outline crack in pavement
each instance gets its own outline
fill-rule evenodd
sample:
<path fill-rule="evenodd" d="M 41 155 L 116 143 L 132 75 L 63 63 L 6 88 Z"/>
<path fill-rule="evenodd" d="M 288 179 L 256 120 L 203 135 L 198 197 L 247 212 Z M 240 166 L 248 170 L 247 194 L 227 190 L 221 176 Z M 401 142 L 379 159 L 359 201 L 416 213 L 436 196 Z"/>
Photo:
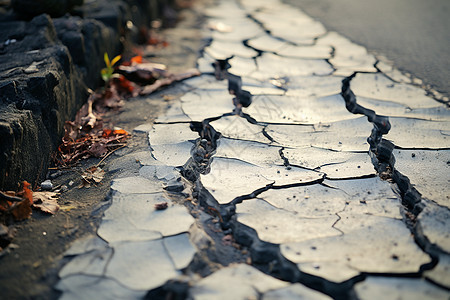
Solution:
<path fill-rule="evenodd" d="M 153 162 L 141 169 L 148 180 L 157 179 L 166 183 L 164 188 L 178 194 L 169 200 L 171 214 L 186 207 L 190 217 L 183 215 L 190 227 L 170 235 L 160 230 L 159 242 L 166 250 L 160 259 L 168 259 L 175 265 L 177 259 L 184 261 L 181 267 L 171 267 L 166 281 L 152 287 L 146 295 L 148 299 L 176 296 L 180 298 L 212 298 L 236 293 L 236 298 L 294 295 L 298 297 L 312 292 L 316 298 L 355 299 L 386 278 L 441 293 L 441 286 L 448 289 L 449 284 L 441 274 L 447 275 L 449 247 L 446 239 L 449 210 L 446 202 L 422 196 L 403 170 L 397 171 L 395 157 L 411 148 L 418 157 L 428 147 L 442 151 L 442 162 L 446 157 L 444 142 L 427 143 L 440 134 L 450 119 L 446 110 L 407 85 L 391 81 L 379 71 L 385 67 L 364 49 L 333 32 L 326 32 L 322 25 L 300 12 L 273 0 L 262 1 L 244 0 L 240 1 L 222 1 L 208 12 L 213 20 L 231 24 L 238 29 L 230 32 L 214 31 L 198 62 L 203 75 L 182 83 L 190 88 L 168 112 L 147 129 Z M 187 244 L 174 254 L 167 249 L 165 239 L 181 235 Z M 407 141 L 421 126 L 434 134 L 429 140 Z M 389 117 L 375 113 L 380 109 L 388 111 L 394 106 L 397 114 Z M 231 46 L 223 52 L 217 50 L 219 44 Z M 266 282 L 274 289 L 259 286 L 257 282 Z M 395 99 L 403 93 L 408 94 L 408 99 Z M 290 36 L 292 26 L 300 31 Z M 230 285 L 234 287 L 232 292 L 222 290 Z M 311 59 L 313 48 L 319 58 Z M 133 223 L 135 227 L 142 227 L 139 220 Z M 380 96 L 379 90 L 392 92 Z M 383 289 L 392 284 L 383 282 Z M 433 115 L 443 121 L 436 122 Z"/>

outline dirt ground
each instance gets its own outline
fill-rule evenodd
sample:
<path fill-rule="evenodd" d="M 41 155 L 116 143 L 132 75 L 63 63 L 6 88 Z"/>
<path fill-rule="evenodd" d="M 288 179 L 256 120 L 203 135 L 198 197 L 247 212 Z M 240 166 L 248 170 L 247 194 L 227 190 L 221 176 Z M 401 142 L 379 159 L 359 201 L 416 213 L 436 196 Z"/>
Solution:
<path fill-rule="evenodd" d="M 109 205 L 109 195 L 111 180 L 124 172 L 133 172 L 138 170 L 139 164 L 131 165 L 125 170 L 119 170 L 112 173 L 110 167 L 120 156 L 113 154 L 102 163 L 102 168 L 106 170 L 106 175 L 99 186 L 87 188 L 79 188 L 82 171 L 89 167 L 98 163 L 100 159 L 90 159 L 82 162 L 74 168 L 50 172 L 54 186 L 66 185 L 69 189 L 61 195 L 58 202 L 62 208 L 54 215 L 50 215 L 34 210 L 31 218 L 15 225 L 17 232 L 11 246 L 3 252 L 0 258 L 0 294 L 2 299 L 55 299 L 60 294 L 52 288 L 58 279 L 57 273 L 64 263 L 63 254 L 77 238 L 90 234 L 95 234 L 97 228 L 100 223 L 104 211 Z M 167 29 L 163 31 L 163 35 L 169 43 L 168 47 L 146 53 L 149 60 L 167 64 L 172 71 L 181 71 L 185 69 L 195 67 L 195 62 L 198 56 L 198 51 L 205 42 L 201 38 L 199 30 L 203 20 L 199 8 L 203 6 L 205 1 L 198 1 L 194 9 L 185 9 L 180 14 L 180 21 L 176 28 Z M 130 132 L 138 125 L 151 122 L 170 105 L 169 99 L 175 99 L 181 95 L 177 86 L 165 88 L 147 97 L 129 98 L 120 112 L 112 112 L 102 118 L 107 122 Z M 149 150 L 146 135 L 134 133 L 128 142 L 128 146 L 120 151 L 128 153 L 135 151 Z"/>

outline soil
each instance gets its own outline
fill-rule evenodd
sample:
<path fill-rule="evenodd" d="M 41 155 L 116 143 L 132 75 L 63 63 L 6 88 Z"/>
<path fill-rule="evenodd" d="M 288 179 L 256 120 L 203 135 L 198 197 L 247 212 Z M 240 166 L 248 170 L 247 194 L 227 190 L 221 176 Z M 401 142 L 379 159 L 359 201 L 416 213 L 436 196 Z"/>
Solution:
<path fill-rule="evenodd" d="M 65 170 L 53 170 L 49 172 L 54 186 L 66 185 L 69 189 L 61 195 L 58 202 L 62 208 L 54 215 L 50 215 L 34 210 L 31 219 L 15 224 L 17 231 L 15 238 L 9 248 L 2 253 L 0 259 L 0 291 L 3 299 L 56 299 L 60 293 L 52 288 L 58 279 L 58 271 L 64 264 L 64 253 L 70 246 L 73 241 L 89 234 L 95 234 L 100 223 L 104 211 L 109 205 L 109 196 L 111 182 L 114 178 L 124 173 L 134 172 L 139 166 L 138 162 L 126 169 L 113 172 L 109 171 L 109 167 L 122 156 L 111 154 L 101 165 L 106 172 L 105 177 L 99 185 L 88 188 L 79 188 L 81 181 L 81 173 L 87 168 L 98 163 L 101 159 L 90 159 L 83 161 L 75 167 Z M 204 43 L 199 30 L 203 20 L 199 10 L 205 4 L 205 0 L 198 0 L 194 7 L 183 10 L 180 14 L 180 21 L 175 28 L 166 29 L 161 33 L 169 43 L 168 47 L 146 53 L 149 60 L 167 64 L 170 71 L 180 71 L 194 67 L 199 51 Z M 121 111 L 108 113 L 103 119 L 112 126 L 116 126 L 131 132 L 137 125 L 153 122 L 158 115 L 167 108 L 171 103 L 165 99 L 175 99 L 181 95 L 181 91 L 176 84 L 148 96 L 128 99 Z M 144 150 L 149 151 L 146 134 L 133 133 L 127 147 L 116 152 L 127 153 Z M 58 176 L 52 174 L 58 172 Z"/>

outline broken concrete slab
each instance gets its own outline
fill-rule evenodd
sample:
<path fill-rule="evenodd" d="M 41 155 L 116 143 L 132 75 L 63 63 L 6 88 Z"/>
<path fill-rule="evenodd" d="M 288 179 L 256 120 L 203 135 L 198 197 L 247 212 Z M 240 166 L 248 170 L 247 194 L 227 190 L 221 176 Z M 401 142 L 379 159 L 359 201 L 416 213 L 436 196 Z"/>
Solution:
<path fill-rule="evenodd" d="M 316 38 L 326 33 L 326 30 L 323 25 L 300 11 L 287 5 L 282 4 L 277 1 L 276 5 L 270 4 L 262 4 L 257 10 L 252 13 L 252 16 L 260 22 L 270 31 L 272 35 L 295 44 L 312 44 Z M 294 33 L 292 27 L 296 29 Z"/>
<path fill-rule="evenodd" d="M 149 138 L 150 146 L 157 145 L 175 144 L 185 142 L 189 140 L 195 140 L 199 137 L 197 133 L 192 131 L 189 126 L 189 124 L 183 123 L 179 124 L 154 124 L 152 129 L 149 133 Z M 171 134 L 167 134 L 168 130 L 170 130 Z"/>
<path fill-rule="evenodd" d="M 326 295 L 297 283 L 295 283 L 287 287 L 280 289 L 270 291 L 263 294 L 262 300 L 276 300 L 280 299 L 289 300 L 312 299 L 310 300 L 329 299 L 333 299 Z"/>
<path fill-rule="evenodd" d="M 245 46 L 241 41 L 235 42 L 227 41 L 213 40 L 211 44 L 203 50 L 215 59 L 225 60 L 233 56 L 237 56 L 247 58 L 252 58 L 257 56 L 259 53 L 252 49 Z"/>
<path fill-rule="evenodd" d="M 221 116 L 227 113 L 231 113 L 235 107 L 233 104 L 233 96 L 229 94 L 225 87 L 218 91 L 199 91 L 188 93 L 181 97 L 181 106 L 184 113 L 191 119 L 189 120 L 200 122 L 208 118 Z"/>
<path fill-rule="evenodd" d="M 431 270 L 425 272 L 424 274 L 427 279 L 441 286 L 446 288 L 450 288 L 450 278 L 448 275 L 450 272 L 450 255 L 446 254 L 440 254 L 439 257 L 439 261 L 437 265 Z"/>
<path fill-rule="evenodd" d="M 156 160 L 166 165 L 178 166 L 182 166 L 191 156 L 190 151 L 194 144 L 191 142 L 187 141 L 183 142 L 174 144 L 152 145 L 152 149 L 151 153 Z"/>
<path fill-rule="evenodd" d="M 429 283 L 423 279 L 405 278 L 393 278 L 373 277 L 369 277 L 362 282 L 355 285 L 355 291 L 358 298 L 365 299 L 373 299 L 385 297 L 388 295 L 393 298 L 410 299 L 448 299 L 448 292 Z"/>
<path fill-rule="evenodd" d="M 275 145 L 269 145 L 250 141 L 238 140 L 227 138 L 221 138 L 218 142 L 218 146 L 214 158 L 222 158 L 237 159 L 260 167 L 273 165 L 274 164 L 282 164 L 283 162 L 279 152 L 282 148 Z"/>
<path fill-rule="evenodd" d="M 339 229 L 344 233 L 340 236 L 324 238 L 298 243 L 289 243 L 281 245 L 281 252 L 288 259 L 298 264 L 299 269 L 310 274 L 324 278 L 332 282 L 342 282 L 352 278 L 360 272 L 379 273 L 389 273 L 396 274 L 417 272 L 423 264 L 431 262 L 431 258 L 418 247 L 401 221 L 389 218 L 366 215 L 352 216 L 345 213 L 339 213 L 341 219 L 334 227 Z M 348 217 L 352 217 L 354 221 L 348 222 Z M 360 243 L 361 239 L 368 242 Z M 388 237 L 384 232 L 389 232 Z M 332 272 L 335 267 L 339 268 Z M 373 245 L 378 245 L 374 249 Z"/>
<path fill-rule="evenodd" d="M 116 280 L 129 289 L 145 291 L 158 287 L 165 283 L 166 281 L 179 275 L 179 273 L 176 269 L 169 254 L 164 246 L 162 238 L 157 240 L 137 242 L 129 242 L 119 243 L 114 245 L 114 257 L 109 263 L 105 272 L 105 276 Z"/>
<path fill-rule="evenodd" d="M 232 29 L 230 31 L 226 32 L 213 31 L 211 34 L 213 40 L 222 41 L 237 42 L 241 42 L 248 39 L 264 34 L 263 29 L 245 16 L 241 18 L 238 17 L 221 19 L 220 21 L 227 26 L 228 26 Z M 224 11 L 224 16 L 226 13 Z M 229 12 L 232 14 L 234 12 Z"/>
<path fill-rule="evenodd" d="M 73 275 L 79 275 L 96 276 L 100 277 L 103 276 L 106 267 L 113 255 L 113 249 L 109 247 L 105 246 L 105 247 L 90 251 L 76 256 L 59 271 L 58 276 L 63 279 L 69 277 Z"/>
<path fill-rule="evenodd" d="M 317 40 L 317 45 L 326 45 L 334 47 L 334 56 L 329 61 L 335 69 L 334 75 L 345 76 L 351 76 L 355 71 L 364 72 L 377 72 L 377 70 L 374 66 L 377 60 L 373 55 L 369 54 L 365 48 L 352 42 L 351 41 L 335 32 L 329 32 Z"/>
<path fill-rule="evenodd" d="M 251 106 L 243 110 L 259 122 L 269 123 L 290 124 L 316 124 L 326 119 L 329 122 L 343 121 L 344 120 L 358 118 L 358 115 L 349 114 L 344 105 L 344 101 L 341 95 L 333 95 L 320 98 L 306 98 L 297 96 L 279 95 L 281 96 L 271 95 L 264 95 L 262 96 L 255 96 Z"/>
<path fill-rule="evenodd" d="M 403 174 L 407 176 L 416 189 L 419 190 L 423 197 L 427 199 L 435 202 L 450 209 L 450 164 L 448 163 L 450 160 L 450 150 L 400 150 L 394 150 L 394 153 L 396 159 L 395 168 Z"/>
<path fill-rule="evenodd" d="M 287 79 L 286 86 L 287 90 L 286 95 L 290 96 L 318 98 L 335 95 L 339 94 L 341 90 L 343 77 L 333 76 L 291 76 Z"/>
<path fill-rule="evenodd" d="M 317 59 L 330 59 L 332 56 L 332 47 L 323 45 L 303 46 L 299 46 L 289 45 L 277 51 L 277 55 L 288 57 L 296 58 Z"/>
<path fill-rule="evenodd" d="M 257 71 L 257 65 L 255 59 L 251 58 L 250 58 L 233 57 L 233 58 L 229 60 L 231 67 L 228 71 L 230 73 L 239 76 L 243 76 L 243 77 L 252 75 L 253 74 Z"/>
<path fill-rule="evenodd" d="M 222 204 L 228 203 L 235 198 L 239 196 L 250 194 L 257 189 L 267 186 L 269 184 L 275 184 L 276 186 L 302 184 L 322 179 L 323 174 L 302 169 L 296 168 L 287 168 L 283 166 L 260 167 L 246 162 L 234 159 L 215 158 L 211 166 L 211 173 L 201 176 L 202 183 L 212 194 L 217 201 Z"/>
<path fill-rule="evenodd" d="M 302 59 L 283 57 L 270 53 L 263 53 L 263 55 L 256 58 L 256 60 L 258 67 L 257 72 L 251 73 L 251 77 L 262 80 L 269 80 L 275 77 L 281 77 L 319 75 L 328 75 L 332 73 L 332 67 L 324 60 Z"/>
<path fill-rule="evenodd" d="M 170 236 L 163 239 L 164 244 L 168 252 L 174 263 L 176 269 L 180 270 L 186 268 L 193 258 L 196 252 L 195 246 L 191 243 L 190 238 L 188 233 L 178 234 L 180 235 Z"/>
<path fill-rule="evenodd" d="M 264 126 L 249 123 L 246 119 L 236 115 L 232 116 L 223 117 L 211 123 L 218 132 L 221 132 L 222 136 L 232 139 L 242 140 L 247 141 L 252 141 L 267 144 L 271 143 L 270 139 L 264 135 Z"/>
<path fill-rule="evenodd" d="M 274 289 L 279 289 L 288 286 L 289 283 L 276 279 L 263 273 L 251 266 L 244 264 L 235 264 L 224 268 L 201 280 L 190 289 L 190 295 L 195 299 L 241 299 L 249 299 L 256 298 L 261 294 Z"/>
<path fill-rule="evenodd" d="M 146 291 L 138 291 L 127 288 L 114 279 L 93 276 L 81 275 L 72 275 L 59 281 L 55 288 L 63 293 L 60 299 L 69 300 L 73 300 L 82 298 L 87 299 L 101 298 L 108 299 L 141 299 L 146 293 Z"/>
<path fill-rule="evenodd" d="M 427 201 L 425 207 L 418 217 L 416 226 L 419 234 L 418 239 L 423 240 L 422 236 L 428 240 L 428 242 L 442 250 L 447 253 L 450 253 L 450 233 L 449 229 L 450 223 L 450 211 L 448 207 L 443 207 Z"/>
<path fill-rule="evenodd" d="M 397 83 L 391 80 L 382 74 L 366 74 L 358 73 L 352 80 L 351 87 L 356 96 L 360 96 L 373 99 L 388 101 L 404 105 L 412 109 L 417 108 L 427 108 L 441 106 L 439 103 L 432 98 L 426 95 L 424 90 L 412 85 L 408 84 Z"/>
<path fill-rule="evenodd" d="M 103 240 L 101 239 L 97 236 L 90 234 L 86 236 L 75 241 L 65 253 L 66 256 L 69 256 L 81 254 L 96 250 L 105 248 L 108 244 Z"/>
<path fill-rule="evenodd" d="M 437 106 L 433 107 L 419 108 L 412 108 L 405 104 L 390 101 L 366 98 L 364 97 L 358 96 L 357 100 L 360 105 L 368 109 L 374 110 L 379 114 L 394 117 L 401 117 L 406 118 L 427 120 L 434 121 L 450 121 L 450 111 L 447 107 L 436 104 Z"/>
<path fill-rule="evenodd" d="M 285 157 L 291 165 L 313 169 L 325 173 L 327 178 L 332 179 L 355 178 L 366 176 L 375 175 L 375 170 L 369 156 L 365 153 L 343 152 L 345 151 L 338 152 L 325 149 L 310 147 L 305 148 L 297 148 L 293 149 L 287 148 L 282 151 Z"/>
<path fill-rule="evenodd" d="M 276 244 L 302 242 L 313 239 L 322 238 L 340 235 L 339 231 L 333 228 L 333 224 L 338 220 L 338 216 L 332 214 L 322 217 L 318 216 L 310 217 L 306 217 L 295 212 L 284 209 L 276 208 L 265 201 L 260 199 L 247 200 L 242 203 L 237 205 L 236 211 L 237 215 L 237 221 L 250 227 L 256 230 L 259 238 L 263 241 Z"/>
<path fill-rule="evenodd" d="M 384 137 L 389 140 L 393 141 L 396 146 L 406 149 L 448 149 L 450 145 L 450 135 L 446 133 L 445 128 L 450 128 L 450 122 L 446 121 L 439 122 L 417 119 L 401 118 L 391 117 L 390 122 L 392 127 L 388 134 Z M 414 135 L 414 139 L 410 138 Z"/>
<path fill-rule="evenodd" d="M 157 194 L 117 194 L 113 196 L 113 204 L 109 209 L 105 211 L 105 215 L 98 230 L 98 234 L 105 240 L 109 242 L 128 241 L 141 241 L 157 239 L 163 236 L 169 236 L 179 234 L 188 231 L 194 220 L 185 207 L 177 205 L 173 205 L 171 200 L 167 199 L 162 193 Z M 156 205 L 163 202 L 168 203 L 168 208 L 164 210 L 157 210 Z"/>
<path fill-rule="evenodd" d="M 370 133 L 373 127 L 366 119 L 365 117 L 330 123 L 318 123 L 313 126 L 289 125 L 277 125 L 269 124 L 265 131 L 277 142 L 283 146 L 297 148 L 303 148 L 311 146 L 338 151 L 346 151 L 365 152 L 369 147 L 367 141 L 368 132 Z"/>
<path fill-rule="evenodd" d="M 173 102 L 172 102 L 166 112 L 159 116 L 158 117 L 155 121 L 157 123 L 175 123 L 190 122 L 191 120 L 184 112 L 182 108 L 181 101 L 177 100 Z"/>

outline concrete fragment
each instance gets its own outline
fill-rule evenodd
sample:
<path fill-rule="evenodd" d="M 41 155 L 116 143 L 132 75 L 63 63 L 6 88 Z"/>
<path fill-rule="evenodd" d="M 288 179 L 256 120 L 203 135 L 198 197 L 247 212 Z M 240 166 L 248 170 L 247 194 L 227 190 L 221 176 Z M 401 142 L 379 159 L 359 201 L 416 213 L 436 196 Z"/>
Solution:
<path fill-rule="evenodd" d="M 235 264 L 224 268 L 201 280 L 191 288 L 190 293 L 193 298 L 198 300 L 205 299 L 250 299 L 257 298 L 259 294 L 264 293 L 270 290 L 282 288 L 287 286 L 290 284 L 267 275 L 248 265 L 242 264 Z"/>
<path fill-rule="evenodd" d="M 293 168 L 289 169 L 283 166 L 261 167 L 237 160 L 231 159 L 216 158 L 211 165 L 211 172 L 206 175 L 202 175 L 201 179 L 204 187 L 208 189 L 218 202 L 222 204 L 228 203 L 236 197 L 249 194 L 258 189 L 264 187 L 269 184 L 274 184 L 278 186 L 305 183 L 312 181 L 318 180 L 322 178 L 322 174 L 297 168 Z"/>
<path fill-rule="evenodd" d="M 421 193 L 423 198 L 434 201 L 440 205 L 450 208 L 450 164 L 448 163 L 450 160 L 450 150 L 418 150 L 394 150 L 393 153 L 396 159 L 395 168 L 410 179 L 411 182 L 417 190 Z"/>
<path fill-rule="evenodd" d="M 163 145 L 180 143 L 185 142 L 188 140 L 194 140 L 198 138 L 198 134 L 190 129 L 189 124 L 181 123 L 183 124 L 157 124 L 153 125 L 153 129 L 149 133 L 149 140 L 151 146 L 156 145 Z M 170 134 L 167 133 L 170 132 Z"/>
<path fill-rule="evenodd" d="M 323 60 L 301 59 L 283 57 L 269 53 L 264 53 L 263 55 L 257 58 L 258 70 L 257 72 L 251 74 L 252 77 L 262 80 L 262 79 L 269 80 L 270 78 L 288 76 L 286 77 L 295 76 L 322 75 L 329 75 L 333 71 L 330 65 Z"/>
<path fill-rule="evenodd" d="M 188 93 L 181 97 L 181 106 L 183 111 L 192 121 L 196 121 L 200 122 L 208 118 L 214 117 L 218 117 L 226 113 L 231 113 L 235 107 L 232 100 L 233 96 L 229 94 L 228 90 L 225 88 L 220 89 L 222 90 L 216 91 L 199 91 Z"/>
<path fill-rule="evenodd" d="M 317 40 L 317 45 L 326 45 L 331 46 L 335 49 L 333 57 L 329 61 L 336 70 L 333 75 L 348 76 L 352 75 L 355 71 L 366 72 L 377 72 L 377 70 L 374 66 L 377 60 L 373 55 L 369 54 L 365 48 L 352 42 L 351 41 L 335 32 L 328 32 L 327 34 Z"/>
<path fill-rule="evenodd" d="M 340 235 L 342 233 L 331 227 L 339 218 L 335 215 L 331 215 L 320 217 L 306 217 L 299 215 L 294 211 L 290 211 L 273 207 L 268 203 L 262 200 L 256 199 L 245 201 L 237 206 L 237 221 L 246 225 L 256 230 L 259 238 L 264 241 L 276 244 L 301 242 L 313 239 Z"/>
<path fill-rule="evenodd" d="M 227 138 L 221 138 L 218 143 L 218 146 L 214 158 L 224 158 L 237 159 L 260 167 L 283 163 L 279 153 L 281 147 L 248 141 L 238 140 Z"/>
<path fill-rule="evenodd" d="M 271 142 L 270 139 L 265 136 L 263 132 L 264 127 L 260 125 L 250 123 L 245 119 L 238 116 L 231 116 L 227 117 L 224 117 L 211 123 L 217 131 L 221 133 L 224 137 L 229 137 L 227 138 L 242 140 L 258 142 L 268 144 Z"/>
<path fill-rule="evenodd" d="M 358 275 L 354 271 L 374 273 L 413 273 L 418 271 L 422 265 L 430 262 L 431 258 L 418 247 L 401 221 L 387 218 L 365 215 L 356 215 L 340 213 L 341 219 L 334 227 L 342 231 L 343 235 L 306 241 L 301 243 L 291 243 L 281 245 L 281 252 L 288 259 L 298 264 L 300 269 L 313 275 L 322 277 L 333 282 L 342 282 Z M 389 235 L 384 234 L 389 231 Z"/>
<path fill-rule="evenodd" d="M 185 207 L 176 205 L 172 206 L 170 200 L 166 198 L 161 194 L 119 194 L 113 196 L 113 204 L 106 212 L 98 231 L 99 235 L 108 242 L 153 240 L 165 236 L 175 235 L 188 231 L 194 220 Z M 169 208 L 162 210 L 157 210 L 154 205 L 162 202 L 169 202 Z"/>
<path fill-rule="evenodd" d="M 68 300 L 85 299 L 96 299 L 100 298 L 105 299 L 141 299 L 146 293 L 146 291 L 138 291 L 127 288 L 114 279 L 83 275 L 72 275 L 59 281 L 55 288 L 60 291 L 64 292 L 60 299 Z"/>
<path fill-rule="evenodd" d="M 60 278 L 63 278 L 74 275 L 83 275 L 98 276 L 100 277 L 104 274 L 105 268 L 113 255 L 113 249 L 105 246 L 104 248 L 100 249 L 96 249 L 76 256 L 60 270 L 58 274 Z"/>
<path fill-rule="evenodd" d="M 365 153 L 337 152 L 319 148 L 307 147 L 309 148 L 289 149 L 283 149 L 284 156 L 288 159 L 290 164 L 313 169 L 325 173 L 327 177 L 332 179 L 341 178 L 354 178 L 371 175 L 375 175 L 375 170 L 369 156 Z"/>
<path fill-rule="evenodd" d="M 289 300 L 300 300 L 304 299 L 305 300 L 309 299 L 313 300 L 326 299 L 333 299 L 326 295 L 297 283 L 281 289 L 269 291 L 263 295 L 262 300 L 276 300 L 280 299 Z"/>
<path fill-rule="evenodd" d="M 435 121 L 407 118 L 400 118 L 392 117 L 390 120 L 392 127 L 388 134 L 384 137 L 394 143 L 398 147 L 413 149 L 418 149 L 422 148 L 439 150 L 437 149 L 446 149 L 450 144 L 450 136 L 446 134 L 445 130 L 442 128 L 450 128 L 450 121 L 435 122 Z M 414 135 L 414 139 L 410 138 Z"/>
<path fill-rule="evenodd" d="M 163 239 L 164 244 L 170 256 L 174 262 L 175 268 L 179 270 L 186 268 L 193 258 L 195 253 L 196 253 L 196 249 L 192 243 L 191 244 L 190 238 L 188 233 L 183 233 L 183 234 L 167 237 Z"/>
<path fill-rule="evenodd" d="M 257 57 L 258 53 L 254 50 L 245 46 L 241 41 L 237 42 L 227 41 L 214 40 L 208 47 L 206 47 L 204 51 L 216 59 L 225 59 L 229 58 L 233 56 L 237 56 L 247 58 Z"/>
<path fill-rule="evenodd" d="M 351 87 L 356 96 L 362 96 L 368 98 L 382 100 L 402 104 L 412 109 L 417 108 L 427 108 L 441 106 L 434 99 L 426 95 L 425 90 L 409 84 L 396 83 L 382 74 L 365 74 L 359 73 L 352 80 Z"/>
<path fill-rule="evenodd" d="M 315 98 L 307 98 L 296 96 L 281 95 L 281 96 L 266 95 L 255 96 L 251 106 L 243 110 L 259 122 L 287 124 L 316 124 L 323 121 L 332 122 L 358 118 L 356 115 L 349 114 L 344 105 L 342 105 L 344 101 L 340 95 L 333 95 L 317 99 Z"/>
<path fill-rule="evenodd" d="M 151 152 L 155 159 L 160 162 L 166 165 L 178 166 L 182 166 L 191 156 L 191 150 L 194 144 L 188 141 L 174 144 L 152 145 L 152 150 Z"/>
<path fill-rule="evenodd" d="M 429 283 L 422 279 L 406 278 L 393 278 L 369 277 L 366 280 L 355 285 L 355 291 L 358 298 L 363 299 L 379 299 L 389 295 L 389 298 L 396 299 L 412 299 L 416 300 L 427 299 L 448 299 L 448 292 Z"/>
<path fill-rule="evenodd" d="M 437 265 L 432 269 L 424 273 L 425 277 L 435 283 L 447 288 L 447 289 L 450 288 L 450 255 L 443 253 L 439 255 L 439 261 Z"/>
<path fill-rule="evenodd" d="M 266 132 L 277 142 L 283 146 L 298 148 L 303 148 L 311 146 L 338 151 L 367 151 L 369 146 L 366 140 L 373 127 L 366 119 L 366 117 L 328 123 L 320 123 L 313 126 L 285 125 L 273 125 L 271 124 L 266 127 Z"/>
<path fill-rule="evenodd" d="M 416 226 L 419 233 L 418 239 L 422 239 L 421 235 L 428 240 L 428 242 L 446 252 L 446 253 L 450 253 L 450 212 L 448 208 L 439 206 L 433 203 L 427 201 L 426 205 L 422 212 L 421 212 L 418 217 Z"/>
<path fill-rule="evenodd" d="M 163 239 L 140 242 L 125 242 L 114 245 L 114 256 L 108 265 L 106 269 L 105 275 L 116 280 L 129 289 L 145 291 L 161 286 L 168 280 L 175 277 L 179 274 L 176 270 L 174 265 L 168 253 L 163 244 Z"/>

